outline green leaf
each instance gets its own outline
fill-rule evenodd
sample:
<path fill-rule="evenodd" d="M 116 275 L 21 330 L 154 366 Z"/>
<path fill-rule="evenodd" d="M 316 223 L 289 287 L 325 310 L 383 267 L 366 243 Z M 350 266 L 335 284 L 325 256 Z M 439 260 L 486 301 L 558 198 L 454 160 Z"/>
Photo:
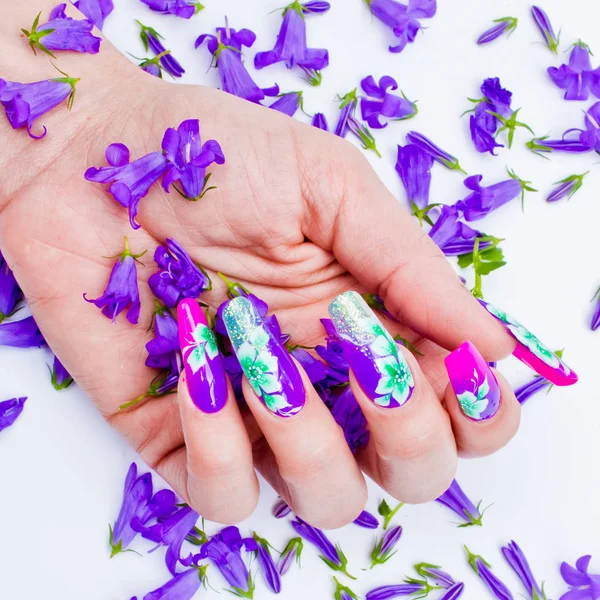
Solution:
<path fill-rule="evenodd" d="M 400 503 L 392 510 L 385 499 L 381 501 L 378 507 L 378 513 L 384 518 L 383 529 L 386 530 L 389 525 L 391 521 L 400 509 L 404 506 L 403 502 Z"/>

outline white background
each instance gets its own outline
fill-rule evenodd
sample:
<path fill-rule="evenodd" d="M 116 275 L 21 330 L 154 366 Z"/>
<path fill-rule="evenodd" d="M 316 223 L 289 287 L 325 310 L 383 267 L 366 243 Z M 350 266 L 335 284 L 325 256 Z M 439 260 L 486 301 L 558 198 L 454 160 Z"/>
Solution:
<path fill-rule="evenodd" d="M 550 162 L 530 154 L 522 145 L 530 135 L 518 132 L 513 150 L 501 150 L 498 158 L 478 155 L 470 144 L 467 118 L 459 119 L 484 77 L 497 76 L 514 94 L 514 107 L 523 107 L 520 116 L 540 135 L 581 126 L 586 103 L 565 102 L 546 76 L 545 67 L 567 61 L 568 54 L 553 55 L 541 45 L 523 0 L 484 2 L 480 0 L 441 1 L 436 18 L 423 24 L 429 28 L 399 56 L 386 52 L 392 34 L 371 17 L 362 0 L 332 0 L 331 12 L 308 20 L 309 45 L 329 48 L 331 60 L 320 88 L 312 89 L 279 65 L 252 74 L 264 88 L 278 81 L 283 91 L 304 89 L 306 112 L 324 111 L 335 124 L 335 94 L 349 92 L 366 74 L 394 76 L 408 97 L 419 101 L 420 114 L 412 122 L 394 123 L 376 135 L 383 159 L 369 158 L 390 189 L 404 202 L 402 186 L 394 170 L 396 144 L 404 142 L 403 133 L 416 128 L 459 157 L 468 173 L 482 173 L 488 185 L 504 178 L 507 165 L 541 191 L 528 197 L 524 214 L 517 201 L 478 224 L 487 232 L 503 238 L 508 266 L 486 278 L 484 289 L 487 298 L 515 315 L 553 348 L 566 347 L 566 360 L 580 375 L 579 385 L 538 396 L 525 407 L 520 433 L 507 449 L 490 458 L 460 464 L 458 479 L 471 496 L 490 506 L 483 529 L 456 529 L 452 513 L 436 504 L 403 508 L 397 519 L 405 531 L 398 554 L 388 565 L 363 573 L 376 534 L 353 526 L 330 534 L 350 556 L 350 570 L 361 578 L 353 587 L 360 596 L 376 585 L 398 583 L 411 572 L 410 565 L 424 560 L 442 565 L 468 585 L 463 598 L 477 600 L 487 597 L 487 592 L 465 563 L 462 544 L 485 556 L 517 595 L 523 591 L 499 554 L 499 547 L 514 537 L 526 551 L 538 578 L 546 580 L 549 596 L 555 599 L 566 589 L 558 574 L 559 561 L 595 552 L 594 571 L 600 572 L 600 518 L 598 458 L 600 454 L 600 334 L 589 331 L 590 299 L 600 284 L 599 238 L 600 206 L 597 155 L 553 156 Z M 141 557 L 130 552 L 109 560 L 108 523 L 114 520 L 120 504 L 124 475 L 135 454 L 101 418 L 89 400 L 76 388 L 60 393 L 52 391 L 46 367 L 48 351 L 0 349 L 0 398 L 30 396 L 18 424 L 0 435 L 0 598 L 15 600 L 128 600 L 134 593 L 141 597 L 168 579 L 161 552 Z M 214 30 L 228 14 L 232 28 L 251 27 L 259 39 L 246 56 L 250 67 L 255 51 L 272 48 L 281 18 L 270 12 L 284 4 L 281 0 L 206 0 L 207 8 L 190 21 L 154 14 L 137 0 L 116 0 L 116 10 L 107 20 L 104 33 L 123 51 L 143 56 L 134 17 L 157 28 L 187 70 L 184 83 L 218 86 L 218 73 L 208 69 L 211 57 L 206 49 L 193 50 L 195 36 Z M 564 41 L 561 52 L 580 37 L 600 53 L 599 6 L 595 0 L 545 0 L 544 5 Z M 307 547 L 301 572 L 294 568 L 284 580 L 282 599 L 332 598 L 331 573 Z M 260 507 L 243 529 L 257 531 L 281 549 L 293 533 L 290 526 L 270 517 L 275 494 L 264 486 Z M 435 165 L 431 200 L 451 203 L 465 195 L 460 175 Z M 582 189 L 571 201 L 549 206 L 544 200 L 554 181 L 592 169 Z M 473 41 L 494 19 L 508 15 L 522 18 L 513 36 L 480 48 Z M 511 358 L 499 366 L 516 386 L 528 380 L 532 374 Z M 368 507 L 374 512 L 383 494 L 373 486 Z M 260 600 L 269 596 L 260 580 L 255 597 Z M 219 589 L 223 581 L 213 572 L 212 584 Z M 143 553 L 149 546 L 142 542 L 133 545 Z M 216 594 L 201 592 L 198 597 L 217 598 Z"/>

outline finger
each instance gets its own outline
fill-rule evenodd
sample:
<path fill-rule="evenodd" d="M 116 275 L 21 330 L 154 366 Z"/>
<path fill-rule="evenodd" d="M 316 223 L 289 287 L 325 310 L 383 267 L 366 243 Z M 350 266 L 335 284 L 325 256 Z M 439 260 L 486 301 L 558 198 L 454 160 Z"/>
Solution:
<path fill-rule="evenodd" d="M 373 479 L 399 500 L 414 503 L 430 501 L 442 494 L 449 486 L 455 474 L 457 459 L 456 447 L 449 419 L 433 389 L 409 351 L 399 347 L 358 293 L 346 292 L 335 298 L 330 307 L 330 316 L 341 340 L 342 349 L 351 369 L 351 387 L 369 424 L 371 439 L 362 456 L 364 469 Z"/>
<path fill-rule="evenodd" d="M 320 202 L 319 207 L 307 212 L 306 235 L 313 241 L 333 250 L 336 257 L 368 290 L 382 296 L 389 311 L 397 318 L 420 334 L 452 351 L 466 339 L 471 339 L 488 360 L 504 358 L 514 350 L 515 343 L 463 286 L 441 251 L 410 215 L 390 193 L 362 157 L 345 152 L 343 165 L 335 172 L 345 179 L 336 183 L 336 189 L 345 191 L 337 202 Z M 311 174 L 311 191 L 332 177 L 318 177 L 314 174 L 324 167 L 315 164 Z M 315 193 L 314 202 L 320 201 L 324 194 L 331 196 L 331 191 L 327 188 Z"/>
<path fill-rule="evenodd" d="M 510 386 L 503 376 L 490 368 L 477 349 L 471 342 L 467 341 L 444 359 L 450 380 L 444 400 L 451 419 L 460 455 L 467 457 L 487 456 L 505 446 L 516 433 L 520 422 L 520 406 Z"/>
<path fill-rule="evenodd" d="M 180 380 L 178 390 L 179 403 L 187 454 L 187 485 L 188 503 L 199 513 L 210 520 L 230 524 L 243 520 L 252 514 L 258 500 L 259 488 L 252 461 L 252 448 L 231 388 L 227 381 L 222 358 L 217 348 L 216 340 L 196 300 L 185 299 L 178 306 L 179 328 L 185 371 Z"/>
<path fill-rule="evenodd" d="M 366 484 L 340 429 L 315 391 L 303 370 L 299 368 L 280 341 L 275 338 L 250 300 L 238 296 L 230 302 L 223 312 L 223 317 L 231 342 L 245 374 L 244 393 L 247 403 L 275 456 L 285 489 L 278 491 L 296 514 L 313 525 L 324 528 L 335 528 L 350 522 L 363 510 L 366 500 Z"/>

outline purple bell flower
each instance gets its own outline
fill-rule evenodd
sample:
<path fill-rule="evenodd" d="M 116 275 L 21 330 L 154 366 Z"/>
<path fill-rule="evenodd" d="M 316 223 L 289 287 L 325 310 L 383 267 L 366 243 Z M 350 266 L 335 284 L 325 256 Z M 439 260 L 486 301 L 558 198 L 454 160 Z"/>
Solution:
<path fill-rule="evenodd" d="M 406 139 L 409 144 L 416 145 L 424 151 L 431 155 L 434 160 L 440 164 L 451 170 L 457 170 L 465 174 L 466 173 L 461 167 L 457 158 L 442 149 L 425 136 L 420 133 L 413 131 L 406 134 Z"/>
<path fill-rule="evenodd" d="M 280 519 L 284 518 L 292 513 L 291 509 L 283 499 L 279 499 L 275 504 L 272 509 L 272 514 L 275 518 Z"/>
<path fill-rule="evenodd" d="M 281 576 L 285 575 L 291 567 L 294 561 L 299 565 L 303 548 L 303 543 L 301 537 L 291 538 L 281 554 L 278 566 L 278 571 Z"/>
<path fill-rule="evenodd" d="M 114 9 L 113 0 L 77 0 L 73 3 L 75 7 L 90 20 L 91 20 L 98 29 L 102 30 L 104 23 L 104 21 L 113 10 Z"/>
<path fill-rule="evenodd" d="M 540 376 L 536 376 L 529 382 L 514 390 L 515 396 L 518 402 L 522 405 L 529 400 L 532 396 L 545 389 L 549 389 L 552 385 L 550 381 Z"/>
<path fill-rule="evenodd" d="M 181 77 L 186 72 L 181 65 L 164 46 L 161 40 L 165 39 L 156 30 L 151 27 L 146 26 L 139 21 L 135 20 L 141 28 L 140 37 L 147 53 L 150 49 L 156 56 L 160 56 L 160 64 L 172 77 L 177 78 Z"/>
<path fill-rule="evenodd" d="M 569 200 L 582 186 L 584 177 L 590 172 L 588 172 L 578 175 L 573 175 L 555 183 L 558 187 L 553 190 L 546 198 L 547 202 L 556 202 L 566 197 Z"/>
<path fill-rule="evenodd" d="M 0 346 L 5 346 L 21 348 L 39 347 L 45 345 L 46 343 L 33 317 L 31 316 L 18 321 L 0 323 Z"/>
<path fill-rule="evenodd" d="M 189 19 L 200 11 L 205 7 L 200 2 L 189 0 L 141 0 L 141 2 L 147 5 L 152 11 L 164 14 L 170 14 L 185 19 Z"/>
<path fill-rule="evenodd" d="M 116 143 L 108 146 L 105 155 L 106 160 L 110 166 L 98 168 L 91 167 L 86 171 L 84 176 L 86 180 L 97 183 L 110 184 L 109 191 L 117 202 L 128 209 L 130 222 L 133 229 L 139 229 L 140 225 L 136 221 L 141 198 L 145 197 L 154 183 L 158 181 L 168 168 L 169 164 L 162 152 L 153 152 L 130 163 L 130 151 L 124 144 Z"/>
<path fill-rule="evenodd" d="M 254 60 L 255 68 L 260 69 L 279 62 L 285 62 L 288 69 L 298 66 L 310 72 L 318 73 L 329 64 L 328 50 L 324 49 L 307 48 L 305 15 L 316 12 L 324 12 L 330 7 L 324 8 L 328 3 L 323 2 L 302 4 L 296 0 L 283 9 L 283 20 L 274 49 L 269 51 L 257 53 Z"/>
<path fill-rule="evenodd" d="M 362 511 L 358 517 L 353 521 L 354 524 L 367 529 L 377 529 L 379 526 L 379 520 L 373 515 L 367 511 Z"/>
<path fill-rule="evenodd" d="M 74 101 L 76 85 L 79 79 L 69 77 L 65 75 L 65 77 L 52 79 L 26 84 L 6 81 L 0 78 L 0 102 L 4 108 L 8 119 L 13 129 L 26 128 L 30 137 L 37 140 L 46 137 L 47 128 L 43 126 L 43 131 L 39 136 L 32 133 L 33 124 L 37 119 L 68 99 L 67 105 L 70 110 Z"/>
<path fill-rule="evenodd" d="M 257 549 L 255 553 L 257 557 L 259 566 L 264 578 L 266 584 L 270 591 L 276 594 L 281 593 L 281 581 L 280 574 L 275 564 L 270 551 L 270 546 L 266 539 L 260 537 L 254 532 L 254 538 L 257 544 Z"/>
<path fill-rule="evenodd" d="M 452 588 L 456 583 L 453 577 L 442 569 L 441 567 L 428 563 L 420 563 L 414 566 L 417 573 L 422 577 L 428 580 L 433 580 L 435 585 L 446 589 Z"/>
<path fill-rule="evenodd" d="M 361 86 L 367 97 L 361 98 L 361 115 L 363 120 L 373 129 L 379 129 L 387 127 L 388 122 L 382 122 L 381 117 L 391 120 L 406 120 L 414 117 L 418 112 L 416 103 L 388 92 L 389 89 L 394 90 L 399 89 L 396 80 L 389 76 L 385 76 L 381 77 L 378 85 L 372 76 L 368 76 L 361 81 Z"/>
<path fill-rule="evenodd" d="M 176 575 L 162 586 L 155 590 L 143 596 L 143 600 L 191 600 L 202 585 L 202 578 L 200 569 L 193 567 Z"/>
<path fill-rule="evenodd" d="M 481 186 L 482 175 L 471 176 L 465 179 L 464 185 L 473 192 L 455 204 L 456 208 L 462 212 L 466 221 L 475 221 L 483 218 L 491 212 L 495 210 L 514 199 L 520 196 L 523 204 L 525 191 L 536 192 L 536 190 L 529 185 L 530 182 L 522 180 L 513 172 L 509 170 L 510 179 L 485 187 Z"/>
<path fill-rule="evenodd" d="M 559 68 L 553 67 L 548 67 L 548 73 L 554 84 L 560 88 L 565 90 L 564 98 L 567 100 L 588 100 L 590 92 L 599 99 L 600 97 L 600 67 L 593 69 L 591 63 L 590 57 L 591 53 L 589 47 L 580 40 L 573 45 L 568 65 L 564 64 Z"/>
<path fill-rule="evenodd" d="M 591 325 L 591 329 L 594 331 L 600 327 L 600 287 L 594 296 L 592 301 L 596 300 L 596 305 L 592 316 Z"/>
<path fill-rule="evenodd" d="M 502 547 L 502 554 L 521 581 L 527 592 L 531 600 L 546 600 L 546 596 L 542 588 L 538 584 L 533 574 L 530 566 L 523 552 L 516 542 L 512 541 L 507 545 Z"/>
<path fill-rule="evenodd" d="M 311 526 L 300 518 L 296 518 L 291 523 L 296 532 L 303 538 L 314 546 L 321 553 L 320 557 L 332 570 L 341 572 L 352 579 L 356 579 L 347 572 L 347 559 L 339 546 L 334 546 L 322 530 Z"/>
<path fill-rule="evenodd" d="M 95 24 L 90 19 L 78 20 L 66 16 L 65 10 L 67 5 L 63 3 L 56 6 L 51 12 L 47 23 L 39 25 L 40 13 L 34 21 L 30 31 L 23 29 L 22 31 L 29 41 L 31 47 L 35 53 L 36 47 L 54 58 L 52 51 L 74 51 L 82 53 L 98 54 L 102 39 L 91 34 Z"/>
<path fill-rule="evenodd" d="M 558 47 L 560 42 L 560 35 L 556 35 L 550 20 L 544 10 L 534 5 L 531 9 L 532 17 L 542 36 L 545 44 L 553 53 L 557 54 Z"/>
<path fill-rule="evenodd" d="M 291 92 L 283 94 L 272 104 L 268 107 L 270 108 L 286 114 L 292 118 L 300 107 L 301 109 L 303 105 L 303 95 L 301 91 L 296 92 Z"/>
<path fill-rule="evenodd" d="M 151 368 L 162 369 L 166 369 L 172 372 L 179 371 L 180 357 L 180 346 L 177 321 L 173 317 L 169 310 L 159 305 L 154 315 L 154 330 L 155 338 L 146 344 L 146 349 L 148 353 L 148 357 L 146 358 L 145 365 Z"/>
<path fill-rule="evenodd" d="M 489 111 L 489 106 L 487 102 L 483 102 L 479 104 L 470 118 L 470 130 L 471 138 L 477 151 L 481 153 L 489 153 L 496 156 L 494 150 L 499 147 L 503 147 L 503 145 L 497 142 L 494 135 L 497 130 L 497 120 Z"/>
<path fill-rule="evenodd" d="M 206 175 L 206 168 L 213 163 L 221 165 L 225 163 L 225 158 L 219 143 L 215 140 L 209 140 L 202 144 L 200 133 L 200 125 L 197 119 L 183 121 L 177 130 L 170 128 L 166 130 L 162 144 L 163 153 L 168 162 L 168 167 L 163 182 L 163 189 L 168 192 L 171 185 L 178 183 L 181 189 L 176 187 L 177 191 L 188 200 L 199 200 L 209 191 L 216 188 L 215 186 L 207 187 L 211 174 Z"/>
<path fill-rule="evenodd" d="M 582 142 L 579 135 L 576 139 L 568 139 L 564 138 L 554 140 L 549 138 L 549 136 L 545 136 L 540 138 L 535 138 L 527 142 L 526 146 L 533 152 L 541 156 L 546 153 L 550 153 L 554 151 L 572 153 L 587 153 L 594 149 L 587 144 Z"/>
<path fill-rule="evenodd" d="M 161 62 L 163 58 L 164 58 L 171 53 L 168 49 L 162 53 L 152 58 L 136 59 L 140 61 L 138 67 L 147 73 L 162 80 L 163 76 L 163 72 L 164 68 Z"/>
<path fill-rule="evenodd" d="M 505 17 L 494 20 L 495 25 L 481 34 L 477 41 L 477 45 L 483 45 L 491 42 L 495 40 L 505 33 L 511 34 L 516 28 L 518 23 L 518 19 L 513 17 Z"/>
<path fill-rule="evenodd" d="M 386 600 L 394 598 L 409 596 L 416 599 L 425 598 L 434 588 L 427 581 L 409 578 L 402 584 L 383 586 L 378 587 L 368 592 L 365 596 L 366 600 Z"/>
<path fill-rule="evenodd" d="M 481 501 L 477 506 L 469 499 L 456 480 L 453 480 L 452 484 L 446 492 L 435 501 L 448 508 L 466 522 L 458 527 L 464 528 L 471 526 L 482 526 L 482 522 L 483 514 L 480 510 Z"/>
<path fill-rule="evenodd" d="M 343 96 L 339 96 L 340 104 L 339 106 L 340 112 L 335 130 L 335 135 L 344 138 L 350 130 L 349 125 L 349 120 L 355 113 L 358 102 L 357 94 L 357 90 L 356 88 Z"/>
<path fill-rule="evenodd" d="M 227 27 L 216 29 L 217 36 L 205 34 L 198 37 L 195 43 L 195 48 L 199 48 L 206 39 L 208 49 L 213 56 L 213 64 L 219 71 L 223 91 L 255 103 L 260 103 L 267 96 L 276 96 L 280 93 L 277 85 L 266 89 L 260 89 L 249 74 L 242 61 L 242 46 L 251 47 L 256 39 L 256 35 L 246 28 L 239 31 Z"/>
<path fill-rule="evenodd" d="M 389 46 L 390 52 L 397 53 L 402 52 L 408 43 L 413 43 L 418 32 L 423 28 L 418 19 L 431 18 L 435 16 L 437 8 L 436 0 L 409 0 L 407 5 L 401 3 L 396 0 L 365 0 L 374 16 L 386 25 L 391 28 L 394 35 L 398 40 L 397 46 Z"/>
<path fill-rule="evenodd" d="M 5 429 L 13 425 L 14 423 L 21 414 L 23 410 L 25 401 L 27 400 L 27 397 L 20 397 L 7 400 L 0 402 L 0 432 Z"/>
<path fill-rule="evenodd" d="M 125 480 L 122 504 L 117 518 L 110 532 L 111 557 L 126 549 L 134 538 L 136 537 L 137 533 L 132 527 L 132 522 L 135 518 L 140 516 L 146 511 L 148 503 L 152 496 L 152 474 L 149 472 L 138 477 L 137 472 L 137 464 L 131 463 Z"/>
<path fill-rule="evenodd" d="M 386 563 L 397 551 L 395 548 L 401 537 L 403 530 L 401 526 L 397 526 L 387 531 L 381 539 L 377 541 L 371 553 L 371 569 L 378 565 Z"/>
<path fill-rule="evenodd" d="M 595 152 L 600 153 L 600 102 L 597 102 L 589 108 L 585 114 L 585 124 L 586 130 L 572 130 L 575 132 L 580 131 L 579 141 L 583 144 L 594 150 Z M 571 133 L 569 129 L 564 135 Z"/>
<path fill-rule="evenodd" d="M 101 309 L 103 315 L 115 322 L 118 315 L 129 306 L 126 318 L 132 324 L 138 323 L 141 306 L 137 279 L 136 260 L 144 254 L 133 255 L 129 250 L 127 237 L 125 239 L 125 248 L 122 254 L 117 257 L 117 261 L 113 267 L 106 287 L 103 294 L 95 299 L 88 299 L 84 293 L 83 297 L 86 301 L 94 304 Z"/>
<path fill-rule="evenodd" d="M 561 563 L 560 572 L 565 582 L 570 587 L 569 591 L 562 595 L 560 600 L 598 600 L 600 597 L 600 574 L 589 574 L 589 566 L 592 556 L 586 555 L 579 558 L 574 568 L 565 562 Z"/>
<path fill-rule="evenodd" d="M 16 312 L 18 303 L 22 300 L 23 294 L 17 283 L 13 273 L 0 252 L 0 323 L 6 318 L 10 317 Z"/>
<path fill-rule="evenodd" d="M 495 575 L 491 569 L 491 565 L 480 556 L 472 554 L 469 549 L 465 545 L 465 549 L 468 555 L 468 562 L 476 573 L 486 585 L 495 598 L 499 600 L 514 600 L 513 596 L 507 586 Z"/>
<path fill-rule="evenodd" d="M 54 356 L 53 365 L 51 372 L 51 382 L 55 390 L 59 391 L 68 388 L 73 382 L 73 378 L 66 369 L 56 355 Z"/>
<path fill-rule="evenodd" d="M 323 113 L 316 113 L 313 117 L 311 124 L 315 127 L 324 131 L 329 131 L 328 121 Z"/>
<path fill-rule="evenodd" d="M 224 528 L 201 547 L 200 556 L 201 560 L 207 558 L 217 567 L 232 589 L 239 596 L 251 597 L 251 592 L 254 588 L 251 576 L 246 565 L 243 560 L 241 554 L 242 547 L 249 552 L 257 551 L 257 542 L 251 538 L 242 538 L 238 528 L 233 526 Z"/>
<path fill-rule="evenodd" d="M 419 146 L 408 144 L 405 147 L 398 146 L 397 162 L 395 168 L 401 179 L 407 195 L 407 199 L 414 214 L 422 218 L 429 204 L 429 198 L 431 179 L 431 171 L 434 161 L 431 155 L 422 150 Z"/>
<path fill-rule="evenodd" d="M 457 256 L 473 252 L 476 240 L 479 239 L 479 250 L 484 250 L 492 245 L 492 240 L 486 240 L 484 235 L 459 220 L 459 212 L 456 206 L 451 206 L 443 205 L 440 213 L 434 225 L 428 234 L 443 252 L 447 256 Z"/>
<path fill-rule="evenodd" d="M 154 259 L 160 270 L 149 277 L 148 283 L 154 295 L 165 303 L 168 308 L 174 308 L 183 298 L 196 298 L 202 293 L 212 289 L 212 282 L 206 273 L 199 267 L 195 263 L 182 247 L 174 239 L 166 238 L 166 246 L 158 246 L 154 255 Z"/>

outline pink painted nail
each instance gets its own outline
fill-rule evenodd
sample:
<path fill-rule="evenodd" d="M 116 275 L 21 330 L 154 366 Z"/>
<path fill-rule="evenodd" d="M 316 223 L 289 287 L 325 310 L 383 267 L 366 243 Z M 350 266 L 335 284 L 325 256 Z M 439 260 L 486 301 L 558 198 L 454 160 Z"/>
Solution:
<path fill-rule="evenodd" d="M 205 316 L 197 302 L 192 299 L 185 299 L 178 304 L 178 312 L 179 335 L 182 351 L 186 380 L 191 399 L 200 410 L 206 413 L 214 413 L 219 411 L 226 405 L 228 392 L 226 376 L 222 357 L 219 352 L 215 335 L 209 326 Z"/>
<path fill-rule="evenodd" d="M 464 414 L 474 421 L 483 421 L 494 417 L 499 409 L 501 395 L 497 379 L 487 363 L 476 348 L 470 341 L 466 341 L 444 359 L 451 384 Z"/>

